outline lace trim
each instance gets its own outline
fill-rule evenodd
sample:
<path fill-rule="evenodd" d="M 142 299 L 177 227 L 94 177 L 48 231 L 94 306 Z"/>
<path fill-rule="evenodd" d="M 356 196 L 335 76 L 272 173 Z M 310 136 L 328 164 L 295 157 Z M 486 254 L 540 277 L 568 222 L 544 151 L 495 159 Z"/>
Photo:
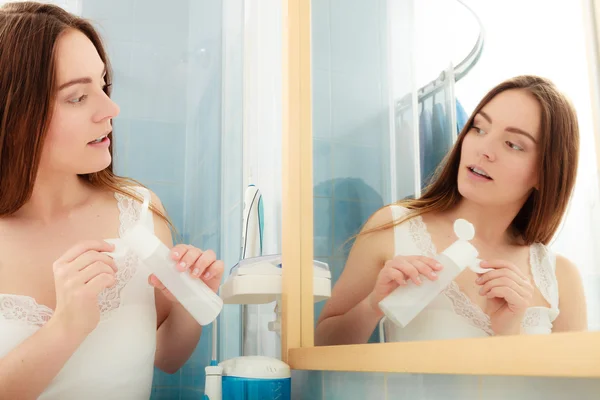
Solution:
<path fill-rule="evenodd" d="M 528 328 L 538 326 L 542 325 L 541 324 L 542 318 L 541 313 L 541 309 L 531 309 L 531 308 L 527 310 L 522 322 L 521 326 L 524 328 Z"/>
<path fill-rule="evenodd" d="M 474 304 L 466 294 L 461 291 L 459 286 L 455 281 L 451 281 L 450 285 L 442 292 L 451 300 L 455 313 L 467 319 L 471 324 L 487 333 L 488 335 L 493 336 L 494 332 L 491 327 L 491 318 L 481 310 L 481 308 Z"/>
<path fill-rule="evenodd" d="M 53 310 L 46 306 L 38 304 L 34 298 L 28 296 L 0 294 L 0 316 L 6 319 L 25 321 L 30 324 L 41 327 L 53 316 Z M 115 285 L 102 291 L 98 296 L 98 300 L 101 314 L 101 320 L 108 318 L 113 312 L 119 308 L 121 299 L 120 295 L 122 290 L 137 272 L 138 258 L 132 252 L 128 252 L 124 258 L 116 261 L 117 271 L 116 275 L 117 281 Z M 141 204 L 130 197 L 115 193 L 119 214 L 119 236 L 123 236 L 126 231 L 140 218 Z"/>
<path fill-rule="evenodd" d="M 493 335 L 494 333 L 491 327 L 491 321 L 489 317 L 480 307 L 473 303 L 467 295 L 463 293 L 456 282 L 452 281 L 442 293 L 451 301 L 453 309 L 456 314 L 465 318 L 472 325 L 481 329 L 489 335 Z M 410 219 L 409 230 L 411 237 L 421 253 L 426 256 L 433 257 L 437 254 L 437 250 L 430 234 L 421 216 Z"/>
<path fill-rule="evenodd" d="M 122 290 L 132 278 L 135 274 L 137 270 L 138 259 L 132 252 L 128 252 L 124 258 L 116 262 L 117 268 L 116 279 L 117 283 L 112 287 L 106 289 L 101 292 L 98 297 L 101 315 L 101 320 L 105 319 L 111 315 L 113 311 L 119 308 L 121 299 L 120 294 Z M 122 237 L 126 231 L 138 221 L 140 217 L 141 205 L 136 200 L 118 193 L 114 193 L 116 198 L 119 211 L 119 219 L 120 223 L 119 230 L 119 235 Z"/>
<path fill-rule="evenodd" d="M 0 314 L 4 319 L 23 321 L 29 324 L 41 327 L 53 316 L 53 310 L 46 306 L 38 304 L 36 300 L 29 296 L 15 295 L 0 295 Z"/>
<path fill-rule="evenodd" d="M 551 257 L 550 251 L 543 244 L 535 244 L 531 246 L 530 259 L 531 269 L 535 284 L 539 289 L 544 298 L 550 305 L 550 309 L 558 309 L 558 294 L 556 286 L 556 281 L 553 261 L 548 258 Z"/>
<path fill-rule="evenodd" d="M 119 235 L 123 236 L 125 232 L 129 229 L 139 220 L 140 216 L 141 208 L 141 204 L 137 201 L 130 197 L 123 195 L 119 193 L 115 193 L 115 197 L 117 201 L 117 204 L 119 212 L 119 219 L 120 223 L 119 230 Z"/>
<path fill-rule="evenodd" d="M 525 333 L 552 333 L 553 322 L 559 314 L 559 310 L 557 308 L 539 307 L 532 307 L 527 310 L 521 325 L 524 329 Z"/>
<path fill-rule="evenodd" d="M 409 232 L 413 241 L 417 246 L 423 255 L 430 257 L 434 257 L 437 253 L 437 250 L 423 220 L 421 216 L 417 216 L 409 220 Z"/>

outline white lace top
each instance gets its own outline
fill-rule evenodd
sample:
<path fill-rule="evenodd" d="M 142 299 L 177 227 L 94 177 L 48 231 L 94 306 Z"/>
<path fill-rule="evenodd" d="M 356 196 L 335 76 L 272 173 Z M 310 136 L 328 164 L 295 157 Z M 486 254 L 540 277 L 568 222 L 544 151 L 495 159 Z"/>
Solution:
<path fill-rule="evenodd" d="M 450 285 L 404 328 L 399 327 L 386 319 L 384 323 L 386 341 L 430 340 L 469 337 L 482 337 L 494 335 L 489 316 L 463 293 L 453 280 Z M 559 314 L 558 286 L 555 273 L 555 255 L 543 244 L 535 244 L 530 247 L 530 267 L 536 286 L 551 307 L 532 307 L 527 310 L 522 324 L 523 332 L 527 334 L 551 334 L 552 323 Z M 420 255 L 432 257 L 438 253 L 422 217 L 415 217 L 394 227 L 395 255 Z M 409 210 L 398 206 L 391 206 L 394 220 L 400 220 Z"/>
<path fill-rule="evenodd" d="M 148 274 L 140 267 L 136 255 L 129 253 L 122 259 L 117 261 L 117 284 L 101 292 L 98 299 L 101 310 L 101 320 L 95 330 L 88 336 L 39 398 L 43 400 L 108 399 L 146 400 L 150 397 L 156 344 L 156 312 L 153 288 L 147 283 Z M 0 358 L 37 331 L 52 317 L 53 310 L 37 303 L 32 297 L 0 293 Z M 141 204 L 126 196 L 115 194 L 120 216 L 120 237 L 139 219 Z M 151 212 L 144 225 L 153 230 L 154 226 Z M 146 194 L 142 188 L 136 189 L 142 195 Z"/>

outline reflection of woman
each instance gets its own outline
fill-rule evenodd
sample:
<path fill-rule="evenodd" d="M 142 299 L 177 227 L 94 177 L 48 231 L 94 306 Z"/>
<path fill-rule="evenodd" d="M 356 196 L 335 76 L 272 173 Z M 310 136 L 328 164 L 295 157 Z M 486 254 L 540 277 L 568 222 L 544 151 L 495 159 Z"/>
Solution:
<path fill-rule="evenodd" d="M 526 333 L 543 333 L 587 329 L 586 306 L 580 277 L 575 266 L 563 257 L 556 256 L 546 247 L 559 227 L 575 183 L 579 143 L 578 125 L 574 109 L 550 81 L 534 76 L 520 76 L 500 84 L 485 96 L 465 126 L 447 160 L 421 198 L 384 207 L 371 216 L 354 243 L 344 270 L 320 316 L 316 330 L 316 341 L 319 345 L 357 343 L 365 343 L 383 316 L 377 304 L 394 289 L 410 280 L 417 284 L 421 279 L 436 279 L 435 272 L 440 269 L 432 257 L 456 240 L 452 227 L 456 218 L 464 218 L 475 224 L 476 236 L 472 242 L 479 249 L 483 267 L 494 269 L 480 276 L 466 269 L 406 327 L 400 328 L 386 320 L 386 341 L 438 339 Z"/>
<path fill-rule="evenodd" d="M 149 278 L 138 258 L 130 252 L 117 260 L 106 255 L 115 247 L 101 239 L 119 237 L 138 221 L 155 230 L 157 236 L 171 248 L 171 234 L 164 211 L 157 197 L 153 195 L 153 212 L 141 220 L 139 199 L 150 192 L 129 180 L 112 174 L 112 119 L 118 115 L 119 107 L 110 99 L 111 71 L 105 50 L 97 33 L 89 23 L 55 6 L 24 2 L 5 4 L 0 10 L 0 365 L 0 399 L 146 399 L 150 397 L 154 365 L 168 372 L 174 372 L 184 364 L 196 347 L 202 328 L 153 275 Z M 179 245 L 171 249 L 171 256 L 181 270 L 203 280 L 216 292 L 224 268 L 211 250 L 203 252 L 191 246 Z"/>

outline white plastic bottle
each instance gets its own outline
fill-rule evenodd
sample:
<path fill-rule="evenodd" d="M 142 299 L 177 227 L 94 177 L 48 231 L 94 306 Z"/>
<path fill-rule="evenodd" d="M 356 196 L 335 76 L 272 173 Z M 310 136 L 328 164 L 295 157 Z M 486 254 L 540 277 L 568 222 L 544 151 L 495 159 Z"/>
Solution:
<path fill-rule="evenodd" d="M 464 219 L 457 219 L 454 224 L 454 231 L 459 239 L 435 257 L 443 266 L 443 270 L 437 272 L 438 279 L 434 280 L 422 279 L 422 285 L 417 285 L 410 280 L 406 286 L 399 286 L 379 303 L 380 308 L 387 318 L 403 328 L 409 323 L 433 300 L 467 267 L 480 274 L 492 270 L 479 267 L 478 250 L 468 241 L 473 239 L 475 232 L 473 225 Z"/>
<path fill-rule="evenodd" d="M 176 267 L 176 262 L 171 258 L 170 251 L 151 231 L 141 224 L 135 224 L 122 238 L 124 244 L 136 253 L 143 265 L 160 280 L 189 313 L 193 316 L 200 325 L 207 325 L 214 321 L 221 311 L 223 306 L 223 300 L 215 293 L 201 280 L 190 276 L 189 271 L 180 272 Z"/>
<path fill-rule="evenodd" d="M 205 394 L 204 399 L 213 400 L 222 400 L 222 378 L 223 368 L 218 365 L 210 365 L 205 368 L 206 379 L 205 382 L 205 388 L 204 390 Z"/>

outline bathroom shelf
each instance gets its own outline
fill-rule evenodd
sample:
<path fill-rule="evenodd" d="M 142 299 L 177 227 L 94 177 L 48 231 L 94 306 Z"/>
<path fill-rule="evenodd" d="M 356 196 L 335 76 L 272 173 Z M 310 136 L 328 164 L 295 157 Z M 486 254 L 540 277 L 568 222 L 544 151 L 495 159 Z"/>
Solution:
<path fill-rule="evenodd" d="M 521 335 L 497 337 L 461 339 L 438 341 L 429 341 L 352 345 L 328 346 L 290 349 L 288 356 L 288 363 L 294 370 L 310 370 L 439 374 L 484 375 L 507 376 L 534 376 L 596 378 L 600 378 L 600 332 L 569 332 L 546 335 Z"/>

